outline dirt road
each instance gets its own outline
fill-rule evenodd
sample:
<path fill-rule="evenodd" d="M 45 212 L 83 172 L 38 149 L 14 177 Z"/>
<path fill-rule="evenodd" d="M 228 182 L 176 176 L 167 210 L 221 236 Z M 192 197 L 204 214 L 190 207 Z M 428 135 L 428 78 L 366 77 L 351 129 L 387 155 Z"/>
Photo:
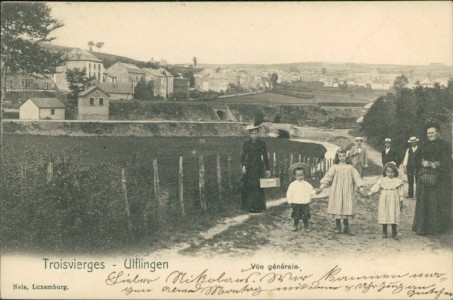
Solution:
<path fill-rule="evenodd" d="M 312 231 L 308 233 L 303 231 L 293 232 L 290 211 L 285 198 L 274 200 L 267 204 L 269 208 L 265 213 L 244 215 L 222 221 L 219 225 L 191 240 L 174 246 L 173 248 L 153 253 L 153 255 L 165 255 L 171 252 L 183 255 L 206 257 L 215 257 L 224 256 L 228 257 L 262 255 L 267 253 L 276 252 L 286 255 L 299 255 L 303 253 L 312 256 L 331 256 L 340 253 L 346 255 L 370 254 L 384 251 L 386 255 L 424 251 L 443 253 L 453 248 L 453 231 L 447 234 L 435 236 L 419 236 L 412 232 L 411 228 L 415 206 L 415 199 L 405 199 L 401 223 L 398 227 L 399 241 L 389 238 L 385 239 L 381 237 L 382 227 L 377 223 L 378 195 L 369 198 L 365 198 L 358 195 L 357 215 L 350 221 L 352 231 L 357 235 L 351 236 L 333 233 L 334 221 L 331 216 L 327 214 L 327 197 L 328 191 L 324 191 L 321 195 L 312 201 L 311 208 L 312 218 L 310 222 Z M 367 174 L 364 178 L 367 190 L 381 175 L 380 170 L 374 170 L 374 174 Z M 368 146 L 370 159 L 380 166 L 380 153 Z M 337 130 L 325 135 L 318 135 L 326 139 L 329 135 L 350 137 L 346 130 Z"/>

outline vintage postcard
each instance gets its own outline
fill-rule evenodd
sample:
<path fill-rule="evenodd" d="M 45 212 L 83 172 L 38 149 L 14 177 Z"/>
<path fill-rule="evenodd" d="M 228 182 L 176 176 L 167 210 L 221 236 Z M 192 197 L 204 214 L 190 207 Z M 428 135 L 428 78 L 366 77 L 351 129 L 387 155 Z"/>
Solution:
<path fill-rule="evenodd" d="M 453 264 L 452 191 L 453 7 L 451 2 L 206 2 L 1 2 L 0 200 L 1 299 L 453 299 Z"/>

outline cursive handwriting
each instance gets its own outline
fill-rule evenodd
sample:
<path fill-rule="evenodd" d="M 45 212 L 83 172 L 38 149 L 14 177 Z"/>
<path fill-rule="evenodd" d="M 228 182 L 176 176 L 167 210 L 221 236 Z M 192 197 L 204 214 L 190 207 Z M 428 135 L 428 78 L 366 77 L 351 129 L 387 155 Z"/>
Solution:
<path fill-rule="evenodd" d="M 125 272 L 122 271 L 118 272 L 114 272 L 110 273 L 105 281 L 106 285 L 113 285 L 127 283 L 144 283 L 148 284 L 156 281 L 161 277 L 151 278 L 153 279 L 147 278 L 142 278 L 137 274 L 135 274 L 135 276 L 131 278 L 130 274 L 126 274 L 126 278 L 123 278 L 124 273 Z"/>
<path fill-rule="evenodd" d="M 223 272 L 217 276 L 212 277 L 208 277 L 208 269 L 204 269 L 200 274 L 196 275 L 190 275 L 186 272 L 180 271 L 174 271 L 170 273 L 167 277 L 165 281 L 170 282 L 174 284 L 179 283 L 179 284 L 206 283 L 247 283 L 252 279 L 250 278 L 256 276 L 262 273 L 258 272 L 254 272 L 244 277 L 239 278 L 235 278 L 227 276 L 225 272 Z"/>
<path fill-rule="evenodd" d="M 286 293 L 306 290 L 310 293 L 328 291 L 335 291 L 339 296 L 353 293 L 356 297 L 368 293 L 374 295 L 380 293 L 396 295 L 401 298 L 427 299 L 453 298 L 453 293 L 440 283 L 449 280 L 447 274 L 438 272 L 428 273 L 408 273 L 410 272 L 377 274 L 371 273 L 351 274 L 343 270 L 341 266 L 337 265 L 332 268 L 314 273 L 310 273 L 301 268 L 290 270 L 281 270 L 267 271 L 263 268 L 256 268 L 242 269 L 236 273 L 223 271 L 219 272 L 206 269 L 194 273 L 182 270 L 175 270 L 156 278 L 141 277 L 137 274 L 126 274 L 122 271 L 109 273 L 104 284 L 111 286 L 120 286 L 122 293 L 127 296 L 149 293 L 164 295 L 189 294 L 200 296 L 222 296 L 232 295 L 257 296 L 265 294 L 269 295 L 287 295 Z"/>

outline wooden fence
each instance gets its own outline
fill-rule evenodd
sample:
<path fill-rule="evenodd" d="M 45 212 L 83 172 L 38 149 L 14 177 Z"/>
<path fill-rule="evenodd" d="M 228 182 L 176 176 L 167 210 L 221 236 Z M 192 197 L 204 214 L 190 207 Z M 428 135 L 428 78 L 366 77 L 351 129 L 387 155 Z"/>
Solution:
<path fill-rule="evenodd" d="M 128 219 L 127 224 L 129 232 L 133 227 L 133 219 L 131 212 L 131 198 L 138 197 L 153 199 L 153 208 L 157 219 L 159 223 L 165 220 L 169 214 L 169 201 L 163 197 L 163 190 L 171 189 L 173 194 L 172 205 L 172 212 L 178 211 L 183 219 L 187 217 L 190 207 L 194 207 L 202 213 L 208 211 L 209 206 L 227 201 L 231 194 L 236 192 L 241 188 L 240 172 L 241 168 L 238 154 L 234 156 L 227 154 L 219 155 L 199 155 L 185 158 L 184 156 L 167 158 L 177 163 L 177 169 L 169 168 L 164 159 L 158 157 L 153 159 L 148 165 L 151 169 L 147 178 L 148 186 L 144 188 L 145 192 L 140 194 L 136 192 L 131 184 L 132 180 L 128 174 L 132 167 L 128 166 L 120 168 L 118 182 L 121 182 L 124 201 L 124 212 Z M 314 186 L 318 185 L 320 180 L 333 164 L 333 159 L 321 159 L 317 157 L 310 157 L 295 153 L 279 153 L 273 152 L 268 154 L 271 176 L 280 178 L 281 186 L 278 193 L 274 193 L 275 197 L 283 197 L 290 182 L 288 170 L 293 163 L 300 162 L 307 163 L 311 168 L 311 178 L 307 178 Z M 60 163 L 49 162 L 43 167 L 46 171 L 45 179 L 48 185 L 54 180 L 54 168 L 66 164 L 66 157 Z M 28 166 L 20 163 L 20 178 L 26 180 Z M 162 169 L 166 175 L 170 174 L 172 178 L 176 178 L 176 182 L 167 182 L 161 179 Z M 197 193 L 195 197 L 190 200 L 185 192 L 188 187 Z M 207 180 L 210 184 L 210 190 L 207 194 Z M 185 168 L 191 166 L 190 174 Z M 206 167 L 208 161 L 210 167 L 208 171 Z M 146 167 L 139 164 L 138 169 Z"/>

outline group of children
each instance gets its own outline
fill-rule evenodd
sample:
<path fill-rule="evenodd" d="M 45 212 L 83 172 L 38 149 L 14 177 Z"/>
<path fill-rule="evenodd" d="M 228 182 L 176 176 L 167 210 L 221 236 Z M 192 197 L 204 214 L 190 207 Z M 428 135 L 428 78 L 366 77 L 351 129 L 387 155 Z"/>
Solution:
<path fill-rule="evenodd" d="M 312 196 L 320 193 L 326 186 L 331 186 L 327 212 L 335 217 L 335 233 L 342 233 L 341 220 L 343 220 L 343 232 L 348 235 L 354 235 L 351 231 L 349 225 L 349 220 L 355 213 L 355 201 L 354 196 L 356 187 L 362 196 L 368 197 L 380 191 L 380 195 L 378 209 L 378 223 L 383 225 L 383 230 L 382 237 L 387 239 L 387 226 L 391 223 L 392 233 L 392 238 L 398 240 L 397 229 L 397 225 L 400 221 L 400 212 L 402 208 L 403 190 L 403 184 L 402 180 L 398 178 L 398 170 L 396 164 L 392 162 L 387 163 L 384 167 L 383 177 L 378 180 L 371 188 L 369 192 L 365 193 L 363 186 L 364 184 L 360 175 L 356 168 L 349 164 L 346 149 L 341 149 L 337 151 L 334 163 L 322 179 L 320 187 L 316 189 L 304 179 L 310 177 L 310 169 L 308 165 L 303 163 L 296 163 L 290 167 L 289 172 L 295 179 L 289 186 L 287 192 L 287 199 L 292 208 L 292 212 L 291 216 L 294 221 L 293 231 L 298 231 L 300 219 L 303 221 L 305 231 L 309 233 L 310 229 L 309 225 L 310 213 L 309 204 Z"/>

